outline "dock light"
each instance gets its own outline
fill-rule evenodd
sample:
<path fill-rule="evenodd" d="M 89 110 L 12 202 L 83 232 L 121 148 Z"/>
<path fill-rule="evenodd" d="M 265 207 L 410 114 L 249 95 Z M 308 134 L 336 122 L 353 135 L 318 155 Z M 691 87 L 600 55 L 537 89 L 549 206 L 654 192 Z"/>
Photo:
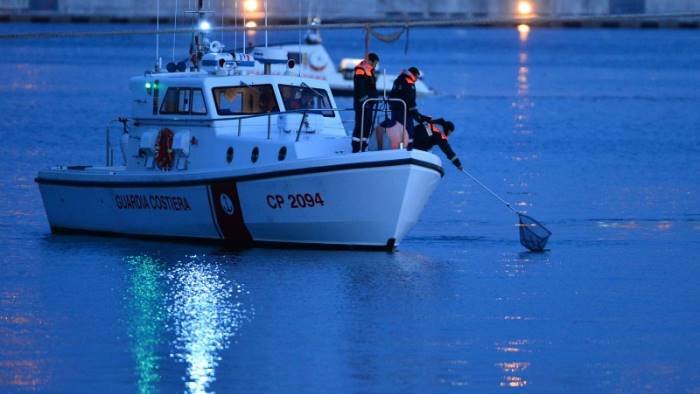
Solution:
<path fill-rule="evenodd" d="M 258 5 L 256 0 L 245 0 L 244 3 L 244 9 L 249 12 L 252 12 L 257 10 Z"/>
<path fill-rule="evenodd" d="M 533 11 L 533 7 L 531 3 L 528 1 L 526 1 L 522 0 L 524 1 L 519 1 L 517 5 L 517 10 L 520 15 L 524 16 L 531 15 Z"/>
<path fill-rule="evenodd" d="M 245 25 L 246 28 L 255 28 L 257 27 L 257 23 L 254 21 L 247 21 Z"/>
<path fill-rule="evenodd" d="M 210 30 L 211 26 L 211 24 L 207 21 L 201 21 L 199 25 L 199 29 L 203 31 L 207 31 Z"/>

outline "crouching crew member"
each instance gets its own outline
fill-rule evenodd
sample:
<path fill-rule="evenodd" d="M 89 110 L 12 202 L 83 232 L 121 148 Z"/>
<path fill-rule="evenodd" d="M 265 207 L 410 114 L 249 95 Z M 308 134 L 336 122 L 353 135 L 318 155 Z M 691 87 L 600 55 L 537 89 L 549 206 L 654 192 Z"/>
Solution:
<path fill-rule="evenodd" d="M 364 126 L 362 121 L 363 113 L 363 102 L 370 98 L 377 98 L 376 80 L 375 69 L 379 62 L 379 57 L 374 53 L 369 53 L 366 58 L 355 67 L 353 83 L 354 87 L 354 95 L 353 106 L 355 113 L 355 123 L 352 140 L 352 148 L 353 152 L 363 151 L 367 148 L 369 136 L 373 125 L 374 113 L 374 102 L 366 103 L 364 110 Z"/>
<path fill-rule="evenodd" d="M 419 124 L 415 129 L 413 148 L 425 151 L 430 151 L 435 145 L 439 146 L 446 156 L 459 170 L 463 170 L 462 164 L 456 154 L 452 149 L 448 141 L 448 137 L 454 130 L 454 124 L 441 118 L 439 119 L 434 119 L 429 122 Z"/>
<path fill-rule="evenodd" d="M 394 81 L 389 97 L 403 100 L 406 104 L 406 108 L 408 112 L 405 119 L 406 125 L 404 125 L 411 140 L 413 138 L 414 130 L 414 121 L 418 123 L 431 120 L 431 117 L 420 114 L 417 108 L 416 99 L 416 89 L 415 84 L 420 75 L 420 71 L 415 67 L 411 67 L 407 70 L 404 70 Z M 399 102 L 390 102 L 392 113 L 392 120 L 402 123 L 404 123 L 404 105 Z"/>

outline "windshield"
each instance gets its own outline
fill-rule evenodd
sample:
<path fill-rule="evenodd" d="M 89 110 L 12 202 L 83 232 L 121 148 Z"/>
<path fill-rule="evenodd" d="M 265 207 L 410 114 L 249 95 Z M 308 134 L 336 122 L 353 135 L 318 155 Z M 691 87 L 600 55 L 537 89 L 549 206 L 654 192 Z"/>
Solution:
<path fill-rule="evenodd" d="M 214 88 L 212 89 L 218 115 L 224 115 L 254 114 L 272 112 L 279 112 L 279 107 L 277 103 L 272 85 L 253 85 L 225 87 Z"/>
<path fill-rule="evenodd" d="M 206 115 L 207 112 L 202 90 L 197 88 L 192 88 L 170 87 L 167 90 L 160 108 L 160 114 L 199 115 Z"/>
<path fill-rule="evenodd" d="M 319 89 L 314 89 L 307 86 L 279 85 L 280 91 L 285 109 L 288 111 L 294 110 L 315 109 L 330 109 L 332 108 L 328 94 L 325 90 Z M 335 111 L 316 111 L 326 117 L 335 117 Z"/>

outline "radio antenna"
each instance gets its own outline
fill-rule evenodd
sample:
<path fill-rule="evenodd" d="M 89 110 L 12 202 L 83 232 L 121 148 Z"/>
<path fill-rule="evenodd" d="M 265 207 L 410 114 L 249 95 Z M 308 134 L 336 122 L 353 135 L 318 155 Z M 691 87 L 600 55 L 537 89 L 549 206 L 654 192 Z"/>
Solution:
<path fill-rule="evenodd" d="M 302 59 L 301 50 L 301 32 L 302 10 L 302 0 L 299 0 L 298 5 L 298 47 L 299 59 L 298 72 L 298 76 L 301 76 Z"/>
<path fill-rule="evenodd" d="M 160 71 L 160 67 L 159 44 L 159 26 L 160 4 L 160 0 L 156 0 L 156 12 L 157 16 L 156 21 L 156 58 L 155 71 L 158 72 Z"/>
<path fill-rule="evenodd" d="M 243 18 L 242 22 L 243 30 L 242 48 L 242 52 L 245 56 L 246 50 L 246 46 L 247 32 L 246 27 L 247 29 L 246 22 L 246 17 L 245 6 L 244 4 L 243 10 L 243 14 L 242 18 Z"/>
<path fill-rule="evenodd" d="M 234 37 L 233 44 L 234 42 L 233 49 L 235 53 L 235 48 L 237 40 L 237 26 L 238 6 L 238 0 L 236 0 L 234 3 L 234 28 L 235 26 L 234 33 Z"/>
<path fill-rule="evenodd" d="M 175 0 L 174 24 L 173 35 L 173 39 L 172 58 L 172 62 L 175 62 L 175 56 L 176 38 L 177 24 L 178 4 L 178 0 Z"/>

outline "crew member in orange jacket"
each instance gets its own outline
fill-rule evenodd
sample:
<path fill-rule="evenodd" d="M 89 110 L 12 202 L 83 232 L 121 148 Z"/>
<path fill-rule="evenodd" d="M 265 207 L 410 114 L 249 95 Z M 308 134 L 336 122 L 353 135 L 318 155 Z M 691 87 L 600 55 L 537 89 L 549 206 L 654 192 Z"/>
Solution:
<path fill-rule="evenodd" d="M 366 58 L 357 65 L 354 70 L 354 77 L 353 81 L 354 87 L 354 95 L 353 106 L 355 113 L 355 123 L 352 140 L 352 148 L 353 152 L 358 152 L 366 150 L 370 133 L 373 126 L 374 114 L 374 103 L 366 103 L 364 111 L 364 126 L 362 121 L 363 111 L 362 107 L 365 100 L 378 97 L 376 86 L 376 78 L 375 69 L 379 62 L 379 57 L 374 53 L 369 53 Z"/>
<path fill-rule="evenodd" d="M 425 151 L 430 151 L 435 145 L 439 146 L 446 156 L 459 170 L 463 170 L 462 164 L 457 155 L 452 149 L 448 141 L 448 137 L 454 130 L 454 124 L 441 118 L 434 119 L 429 122 L 424 122 L 415 127 L 414 132 L 413 148 Z"/>
<path fill-rule="evenodd" d="M 416 89 L 415 84 L 420 76 L 420 71 L 415 67 L 411 67 L 407 70 L 404 70 L 394 81 L 389 97 L 403 100 L 406 106 L 399 102 L 391 102 L 392 119 L 403 124 L 405 115 L 406 124 L 404 125 L 409 136 L 412 140 L 414 129 L 414 122 L 419 122 L 430 121 L 430 117 L 419 113 L 416 102 Z M 407 111 L 407 113 L 404 112 L 404 107 Z"/>

